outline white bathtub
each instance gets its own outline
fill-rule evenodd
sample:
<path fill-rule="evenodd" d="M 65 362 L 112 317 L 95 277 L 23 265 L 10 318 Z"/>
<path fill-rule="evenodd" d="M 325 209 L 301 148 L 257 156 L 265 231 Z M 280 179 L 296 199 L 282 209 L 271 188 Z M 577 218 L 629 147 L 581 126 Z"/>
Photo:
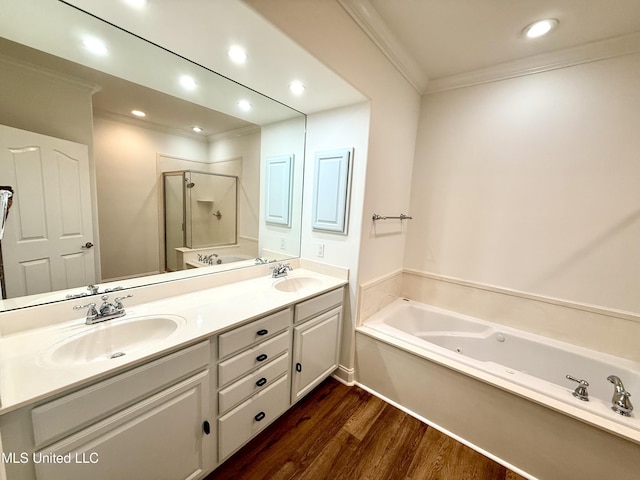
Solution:
<path fill-rule="evenodd" d="M 640 364 L 635 362 L 568 344 L 479 319 L 404 299 L 398 299 L 367 320 L 358 330 L 366 334 L 487 382 L 567 414 L 634 441 L 640 444 Z M 606 380 L 609 375 L 617 375 L 623 382 L 626 390 L 631 393 L 636 410 L 628 417 L 623 417 L 610 409 L 614 386 Z M 575 398 L 572 393 L 578 384 L 566 379 L 567 374 L 588 381 L 590 401 L 585 402 Z"/>

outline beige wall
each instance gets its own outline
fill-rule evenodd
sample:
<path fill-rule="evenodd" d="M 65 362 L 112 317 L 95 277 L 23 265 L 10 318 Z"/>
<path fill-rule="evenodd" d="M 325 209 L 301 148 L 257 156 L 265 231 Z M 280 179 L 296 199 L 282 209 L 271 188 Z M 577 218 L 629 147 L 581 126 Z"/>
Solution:
<path fill-rule="evenodd" d="M 66 77 L 59 76 L 47 71 L 25 66 L 7 57 L 0 56 L 0 90 L 2 97 L 0 112 L 0 124 L 91 146 L 92 142 L 92 111 L 91 98 L 93 87 Z"/>
<path fill-rule="evenodd" d="M 238 236 L 258 240 L 258 226 L 260 202 L 260 156 L 261 134 L 257 128 L 256 131 L 245 135 L 227 137 L 227 138 L 209 141 L 208 155 L 209 161 L 215 164 L 210 171 L 232 175 L 239 175 L 238 190 Z M 230 159 L 241 159 L 240 173 L 231 169 L 227 171 L 226 169 Z"/>
<path fill-rule="evenodd" d="M 638 125 L 640 108 L 640 55 L 631 55 L 503 81 L 425 96 L 422 106 L 412 186 L 411 208 L 415 218 L 409 227 L 404 267 L 541 295 L 640 313 L 640 296 L 636 290 L 640 282 L 640 174 Z"/>
<path fill-rule="evenodd" d="M 208 144 L 187 138 L 163 133 L 98 117 L 94 121 L 94 153 L 97 183 L 102 273 L 102 280 L 156 273 L 160 270 L 159 207 L 159 188 L 160 180 L 157 173 L 157 155 L 160 154 L 205 162 Z"/>

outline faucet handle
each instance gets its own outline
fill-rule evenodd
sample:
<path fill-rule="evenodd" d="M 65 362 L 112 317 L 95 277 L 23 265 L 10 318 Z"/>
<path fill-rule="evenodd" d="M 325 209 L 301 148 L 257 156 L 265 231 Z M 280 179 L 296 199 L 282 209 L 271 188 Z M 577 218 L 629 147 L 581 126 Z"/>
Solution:
<path fill-rule="evenodd" d="M 133 294 L 128 294 L 128 295 L 121 297 L 116 297 L 114 300 L 115 305 L 116 303 L 116 308 L 121 309 L 125 307 L 122 304 L 122 300 L 133 297 Z"/>
<path fill-rule="evenodd" d="M 587 388 L 589 384 L 586 380 L 582 379 L 578 379 L 572 376 L 567 374 L 566 377 L 567 379 L 578 383 L 579 384 L 572 393 L 574 397 L 578 398 L 580 400 L 585 401 L 589 401 Z"/>
<path fill-rule="evenodd" d="M 118 286 L 113 288 L 108 288 L 104 290 L 104 293 L 109 293 L 115 291 L 122 290 L 123 288 L 122 286 Z"/>
<path fill-rule="evenodd" d="M 91 317 L 95 317 L 98 316 L 98 312 L 96 309 L 96 303 L 90 303 L 86 305 L 77 305 L 73 307 L 73 310 L 79 310 L 83 309 L 88 308 L 87 314 L 87 318 Z"/>
<path fill-rule="evenodd" d="M 95 309 L 96 305 L 95 303 L 90 303 L 86 305 L 77 305 L 73 306 L 73 310 L 78 310 L 86 308 L 93 309 L 91 308 Z"/>

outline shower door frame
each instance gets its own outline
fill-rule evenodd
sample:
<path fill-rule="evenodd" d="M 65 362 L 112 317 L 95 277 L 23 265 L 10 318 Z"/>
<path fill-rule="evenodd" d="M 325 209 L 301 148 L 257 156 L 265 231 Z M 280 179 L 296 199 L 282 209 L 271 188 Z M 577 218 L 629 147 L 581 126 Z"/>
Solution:
<path fill-rule="evenodd" d="M 184 248 L 201 249 L 238 245 L 238 204 L 239 176 L 198 170 L 186 169 L 184 170 L 179 170 L 162 172 L 162 206 L 163 204 L 162 218 L 164 245 L 163 259 L 164 261 L 164 271 L 168 271 L 167 260 L 167 236 L 166 195 L 165 180 L 167 176 L 182 176 L 182 245 Z M 187 223 L 191 220 L 190 215 L 190 210 L 191 206 L 187 207 L 187 173 L 192 173 L 216 176 L 230 178 L 235 180 L 235 197 L 234 226 L 234 241 L 230 243 L 223 243 L 212 245 L 193 248 L 187 246 Z"/>

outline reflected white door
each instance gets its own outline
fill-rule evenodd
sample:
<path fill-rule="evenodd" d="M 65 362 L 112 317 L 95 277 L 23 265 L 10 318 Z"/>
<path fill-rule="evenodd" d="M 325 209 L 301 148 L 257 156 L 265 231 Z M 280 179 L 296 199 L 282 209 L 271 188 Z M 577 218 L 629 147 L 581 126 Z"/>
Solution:
<path fill-rule="evenodd" d="M 95 260 L 94 256 L 89 166 L 87 146 L 22 130 L 0 125 L 0 184 L 11 185 L 14 191 L 13 204 L 9 214 L 2 243 L 3 258 L 7 296 L 11 298 L 86 285 L 95 283 Z"/>

